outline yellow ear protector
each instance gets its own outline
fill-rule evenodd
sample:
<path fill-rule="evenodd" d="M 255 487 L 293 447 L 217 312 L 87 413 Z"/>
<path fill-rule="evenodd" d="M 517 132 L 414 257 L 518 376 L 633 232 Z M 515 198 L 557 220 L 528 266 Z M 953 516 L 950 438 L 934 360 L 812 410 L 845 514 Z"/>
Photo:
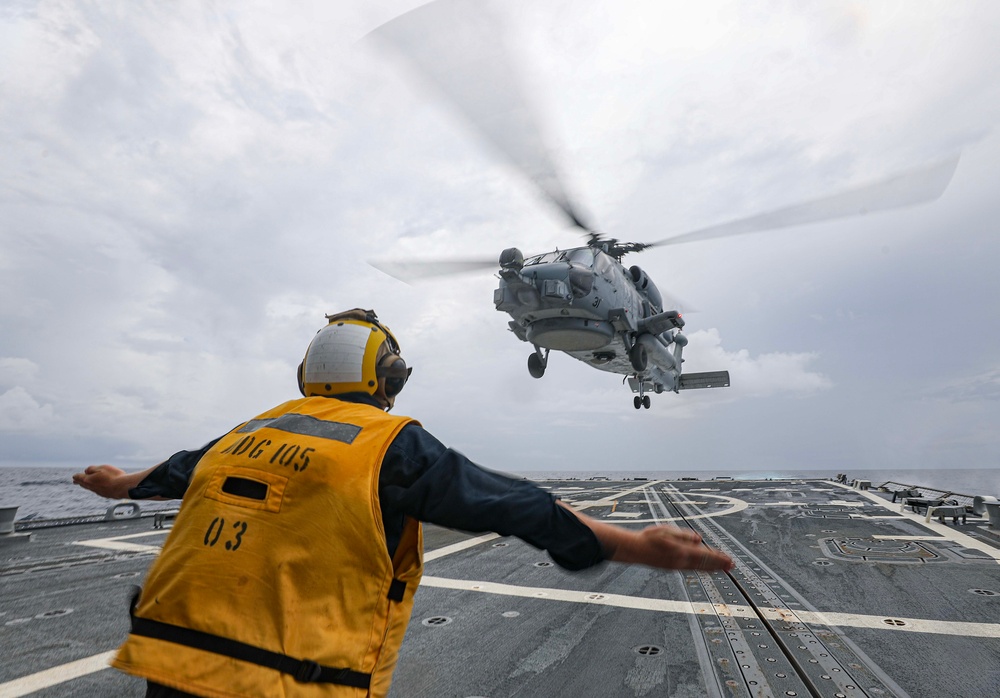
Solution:
<path fill-rule="evenodd" d="M 395 338 L 389 330 L 380 324 L 373 311 L 367 311 L 365 319 L 385 334 L 389 352 L 380 359 L 376 368 L 376 377 L 385 377 L 384 391 L 387 398 L 392 398 L 400 393 L 412 372 L 412 367 L 408 367 L 400 355 L 400 348 Z"/>

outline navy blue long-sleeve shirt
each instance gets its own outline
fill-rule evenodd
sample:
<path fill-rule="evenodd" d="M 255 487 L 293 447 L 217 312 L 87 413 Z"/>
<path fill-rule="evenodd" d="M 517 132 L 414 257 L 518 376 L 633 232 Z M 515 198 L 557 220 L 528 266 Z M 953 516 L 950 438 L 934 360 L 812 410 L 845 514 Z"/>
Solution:
<path fill-rule="evenodd" d="M 407 516 L 426 522 L 472 532 L 492 531 L 504 535 L 513 535 L 538 548 L 547 550 L 554 561 L 565 569 L 578 570 L 595 565 L 605 558 L 595 534 L 573 514 L 557 504 L 555 497 L 531 483 L 488 470 L 474 463 L 460 453 L 447 447 L 419 425 L 411 423 L 404 427 L 389 446 L 379 475 L 379 495 L 384 527 L 390 555 L 395 551 Z M 201 458 L 215 443 L 217 439 L 194 451 L 179 451 L 163 462 L 128 494 L 137 499 L 153 497 L 183 498 L 195 467 Z M 370 402 L 359 398 L 351 401 Z"/>

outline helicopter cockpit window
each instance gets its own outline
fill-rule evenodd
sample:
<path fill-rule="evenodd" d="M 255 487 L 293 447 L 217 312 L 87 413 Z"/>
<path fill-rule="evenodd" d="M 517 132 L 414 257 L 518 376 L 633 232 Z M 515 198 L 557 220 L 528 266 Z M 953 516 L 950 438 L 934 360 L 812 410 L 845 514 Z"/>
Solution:
<path fill-rule="evenodd" d="M 524 261 L 524 266 L 528 266 L 551 263 L 556 261 L 562 253 L 557 251 L 553 251 L 530 258 Z"/>
<path fill-rule="evenodd" d="M 565 253 L 565 261 L 581 265 L 589 268 L 594 264 L 594 254 L 592 249 L 588 247 L 570 250 Z"/>
<path fill-rule="evenodd" d="M 596 273 L 600 274 L 604 274 L 608 272 L 612 265 L 611 262 L 611 258 L 602 253 L 594 255 L 594 261 L 593 268 Z"/>

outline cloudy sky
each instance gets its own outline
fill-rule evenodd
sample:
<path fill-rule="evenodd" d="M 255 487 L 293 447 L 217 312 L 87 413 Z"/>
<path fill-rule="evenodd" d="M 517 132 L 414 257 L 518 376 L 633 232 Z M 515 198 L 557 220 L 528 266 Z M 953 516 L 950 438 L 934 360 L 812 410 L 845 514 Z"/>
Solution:
<path fill-rule="evenodd" d="M 296 393 L 294 369 L 326 312 L 373 306 L 398 337 L 414 373 L 395 410 L 419 418 L 432 433 L 484 465 L 507 470 L 804 469 L 996 467 L 1000 464 L 1000 133 L 1000 3 L 947 0 L 790 3 L 517 0 L 489 5 L 490 21 L 507 40 L 521 84 L 568 189 L 600 230 L 619 239 L 647 241 L 829 195 L 961 152 L 961 161 L 946 194 L 930 205 L 774 232 L 654 249 L 634 258 L 664 290 L 700 310 L 687 315 L 687 371 L 729 369 L 732 388 L 653 396 L 652 410 L 635 411 L 621 379 L 554 353 L 543 380 L 527 375 L 528 345 L 516 340 L 491 302 L 496 279 L 488 272 L 407 285 L 373 268 L 366 259 L 488 256 L 515 245 L 527 254 L 576 245 L 580 238 L 537 190 L 396 55 L 366 34 L 420 2 L 11 2 L 0 4 L 0 461 L 3 465 L 152 464 L 180 448 L 193 448 Z M 486 3 L 449 0 L 465 13 Z"/>

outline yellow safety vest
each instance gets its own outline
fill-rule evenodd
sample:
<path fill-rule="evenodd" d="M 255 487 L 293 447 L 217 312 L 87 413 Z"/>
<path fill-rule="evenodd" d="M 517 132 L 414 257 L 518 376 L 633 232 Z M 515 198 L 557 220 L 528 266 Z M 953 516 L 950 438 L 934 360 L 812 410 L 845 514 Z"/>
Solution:
<path fill-rule="evenodd" d="M 374 407 L 320 397 L 292 400 L 261 415 L 221 438 L 199 461 L 164 549 L 151 567 L 141 598 L 134 609 L 132 631 L 111 665 L 123 671 L 188 692 L 211 697 L 257 696 L 268 697 L 386 696 L 422 572 L 422 534 L 419 522 L 408 518 L 394 558 L 389 558 L 378 496 L 379 471 L 388 446 L 411 418 L 391 416 Z"/>

